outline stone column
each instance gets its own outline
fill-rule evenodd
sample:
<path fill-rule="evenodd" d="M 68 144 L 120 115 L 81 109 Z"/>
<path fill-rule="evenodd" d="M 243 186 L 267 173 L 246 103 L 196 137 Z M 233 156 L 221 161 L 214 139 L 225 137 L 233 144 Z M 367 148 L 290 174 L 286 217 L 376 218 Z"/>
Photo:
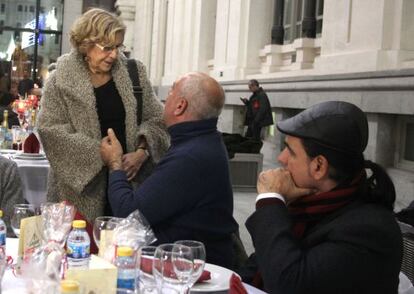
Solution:
<path fill-rule="evenodd" d="M 131 53 L 131 57 L 135 58 L 143 62 L 145 66 L 149 69 L 151 64 L 151 52 L 153 32 L 152 33 L 153 22 L 153 18 L 154 0 L 140 0 L 142 1 L 137 1 L 134 20 L 135 18 L 133 33 L 133 50 Z"/>
<path fill-rule="evenodd" d="M 272 44 L 277 44 L 282 45 L 284 41 L 284 31 L 283 22 L 284 4 L 284 0 L 275 0 L 274 7 L 273 23 L 272 32 Z"/>
<path fill-rule="evenodd" d="M 214 59 L 210 74 L 220 80 L 229 80 L 246 79 L 247 75 L 260 72 L 260 62 L 259 53 L 260 49 L 271 42 L 271 36 L 273 12 L 273 0 L 220 0 L 217 4 L 217 12 Z"/>
<path fill-rule="evenodd" d="M 126 46 L 126 50 L 133 53 L 134 49 L 133 47 L 134 43 L 135 13 L 136 4 L 134 0 L 117 0 L 115 4 L 116 9 L 120 12 L 120 16 L 126 26 L 126 31 L 124 39 L 124 45 Z"/>
<path fill-rule="evenodd" d="M 160 85 L 162 76 L 164 72 L 164 67 L 165 57 L 167 21 L 168 0 L 154 0 L 153 15 L 152 37 L 151 44 L 147 44 L 147 46 L 151 46 L 151 53 L 149 69 L 149 74 L 151 81 L 154 85 Z"/>
<path fill-rule="evenodd" d="M 62 40 L 62 54 L 67 53 L 70 51 L 71 47 L 69 40 L 69 32 L 74 20 L 78 18 L 82 13 L 82 0 L 74 0 L 70 1 L 65 1 L 64 4 L 64 15 L 63 19 Z"/>
<path fill-rule="evenodd" d="M 168 5 L 167 30 L 166 35 L 164 75 L 162 81 L 162 85 L 171 85 L 178 76 L 189 71 L 207 71 L 208 62 L 213 56 L 215 24 L 214 22 L 217 2 L 216 0 L 203 1 L 187 0 L 169 0 Z"/>
<path fill-rule="evenodd" d="M 316 36 L 316 19 L 315 15 L 316 11 L 316 0 L 306 0 L 305 3 L 304 16 L 302 22 L 302 38 L 315 38 Z"/>

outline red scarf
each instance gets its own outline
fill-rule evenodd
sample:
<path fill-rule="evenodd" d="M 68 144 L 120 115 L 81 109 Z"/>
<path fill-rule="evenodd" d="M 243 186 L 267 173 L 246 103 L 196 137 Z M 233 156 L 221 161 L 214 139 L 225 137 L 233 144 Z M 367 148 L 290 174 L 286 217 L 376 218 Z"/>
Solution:
<path fill-rule="evenodd" d="M 314 194 L 302 197 L 288 205 L 288 209 L 293 221 L 292 232 L 296 237 L 301 238 L 304 234 L 309 224 L 312 224 L 317 222 L 327 215 L 341 208 L 351 202 L 355 198 L 354 194 L 358 187 L 359 186 L 352 186 L 344 189 L 334 190 L 318 194 Z"/>

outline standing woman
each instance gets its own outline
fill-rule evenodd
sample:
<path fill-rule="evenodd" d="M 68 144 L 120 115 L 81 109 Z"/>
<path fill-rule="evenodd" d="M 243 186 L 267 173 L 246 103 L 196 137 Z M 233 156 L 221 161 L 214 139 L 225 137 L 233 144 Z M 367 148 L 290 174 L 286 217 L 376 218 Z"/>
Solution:
<path fill-rule="evenodd" d="M 48 201 L 59 201 L 66 200 L 74 204 L 90 224 L 98 216 L 110 213 L 106 194 L 107 184 L 107 169 L 101 159 L 99 152 L 101 138 L 107 135 L 107 129 L 112 127 L 121 139 L 123 150 L 123 167 L 131 181 L 140 182 L 150 173 L 152 167 L 160 158 L 168 147 L 169 141 L 162 119 L 163 105 L 156 99 L 142 63 L 136 61 L 140 84 L 143 90 L 142 101 L 142 122 L 137 126 L 137 103 L 126 65 L 126 57 L 122 54 L 125 26 L 117 16 L 100 9 L 91 9 L 74 22 L 70 35 L 70 41 L 73 47 L 71 52 L 60 57 L 56 64 L 56 68 L 50 75 L 45 85 L 42 100 L 42 107 L 38 120 L 38 129 L 44 149 L 51 166 L 51 175 L 49 179 Z"/>

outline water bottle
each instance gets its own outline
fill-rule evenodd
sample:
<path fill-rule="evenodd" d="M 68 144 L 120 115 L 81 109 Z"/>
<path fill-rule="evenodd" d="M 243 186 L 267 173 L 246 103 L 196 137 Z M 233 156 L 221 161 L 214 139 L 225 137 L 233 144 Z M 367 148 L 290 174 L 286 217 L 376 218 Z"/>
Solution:
<path fill-rule="evenodd" d="M 3 216 L 3 212 L 4 211 L 0 210 L 0 249 L 2 252 L 6 252 L 6 240 L 7 228 L 2 218 Z"/>
<path fill-rule="evenodd" d="M 75 220 L 72 224 L 72 230 L 69 235 L 67 239 L 67 254 L 68 268 L 83 268 L 88 269 L 89 265 L 90 255 L 90 238 L 88 234 L 85 229 L 86 227 L 86 222 L 83 220 Z"/>
<path fill-rule="evenodd" d="M 117 288 L 120 288 L 133 290 L 135 289 L 136 275 L 136 264 L 134 256 L 134 250 L 130 247 L 118 247 L 115 261 L 115 265 L 118 271 L 117 284 Z"/>

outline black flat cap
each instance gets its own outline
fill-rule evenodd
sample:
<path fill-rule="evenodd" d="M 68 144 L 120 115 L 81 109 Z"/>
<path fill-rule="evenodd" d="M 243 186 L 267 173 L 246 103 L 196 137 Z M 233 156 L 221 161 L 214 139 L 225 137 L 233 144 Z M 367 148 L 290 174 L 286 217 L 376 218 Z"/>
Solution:
<path fill-rule="evenodd" d="M 363 111 L 356 106 L 350 103 L 339 101 L 327 101 L 315 105 L 303 111 L 295 116 L 277 123 L 277 127 L 280 132 L 299 138 L 311 139 L 324 146 L 337 151 L 353 154 L 360 154 L 365 150 L 368 140 L 368 124 L 367 119 Z"/>

